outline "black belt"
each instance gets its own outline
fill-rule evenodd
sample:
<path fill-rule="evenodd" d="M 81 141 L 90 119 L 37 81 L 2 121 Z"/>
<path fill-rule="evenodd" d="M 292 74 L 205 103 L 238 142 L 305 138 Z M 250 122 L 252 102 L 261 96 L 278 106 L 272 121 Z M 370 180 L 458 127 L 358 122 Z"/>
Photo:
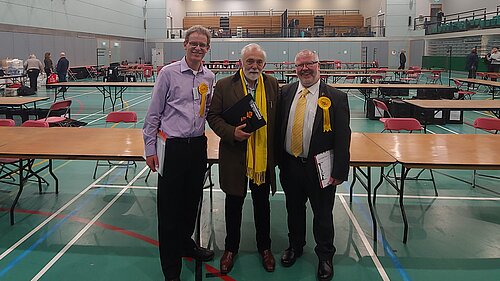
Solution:
<path fill-rule="evenodd" d="M 184 138 L 168 138 L 167 141 L 169 142 L 184 143 L 191 144 L 189 143 L 194 143 L 198 142 L 203 141 L 206 139 L 205 135 L 201 135 L 203 136 L 192 137 Z"/>
<path fill-rule="evenodd" d="M 293 159 L 303 164 L 306 164 L 308 160 L 308 158 L 302 157 L 296 157 L 292 155 L 287 153 L 288 156 Z"/>

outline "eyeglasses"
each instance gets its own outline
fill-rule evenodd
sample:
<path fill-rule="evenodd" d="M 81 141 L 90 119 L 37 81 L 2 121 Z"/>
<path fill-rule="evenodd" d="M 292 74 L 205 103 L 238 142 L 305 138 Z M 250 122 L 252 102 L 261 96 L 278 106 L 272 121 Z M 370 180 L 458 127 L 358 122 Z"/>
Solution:
<path fill-rule="evenodd" d="M 192 41 L 188 42 L 189 45 L 193 47 L 197 47 L 199 46 L 201 48 L 205 48 L 209 45 L 208 44 L 200 42 L 190 42 Z"/>
<path fill-rule="evenodd" d="M 307 62 L 300 64 L 296 64 L 296 66 L 295 64 L 296 68 L 300 68 L 300 69 L 304 67 L 305 65 L 308 68 L 310 68 L 316 64 L 317 63 L 319 62 L 317 61 L 313 61 L 311 62 Z"/>
<path fill-rule="evenodd" d="M 259 60 L 249 59 L 245 61 L 245 64 L 249 66 L 253 65 L 255 63 L 260 67 L 264 65 L 265 62 L 263 60 Z"/>

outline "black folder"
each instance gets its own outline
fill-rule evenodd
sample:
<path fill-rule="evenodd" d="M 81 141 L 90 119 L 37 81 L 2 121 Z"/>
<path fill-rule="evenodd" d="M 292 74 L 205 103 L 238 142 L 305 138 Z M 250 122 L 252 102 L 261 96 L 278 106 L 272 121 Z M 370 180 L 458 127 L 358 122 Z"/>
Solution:
<path fill-rule="evenodd" d="M 223 112 L 222 115 L 223 119 L 229 124 L 234 126 L 238 126 L 246 123 L 246 127 L 243 128 L 243 131 L 250 133 L 255 131 L 265 125 L 266 125 L 266 122 L 260 111 L 257 106 L 252 96 L 248 94 L 243 98 L 236 103 L 231 107 Z"/>

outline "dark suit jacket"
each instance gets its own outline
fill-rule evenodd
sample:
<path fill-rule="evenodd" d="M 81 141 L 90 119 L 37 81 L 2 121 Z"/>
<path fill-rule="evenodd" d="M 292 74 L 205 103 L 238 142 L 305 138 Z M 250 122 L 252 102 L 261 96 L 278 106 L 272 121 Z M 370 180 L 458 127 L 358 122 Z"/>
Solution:
<path fill-rule="evenodd" d="M 221 139 L 219 146 L 219 179 L 222 190 L 226 193 L 232 195 L 243 196 L 246 187 L 246 155 L 247 141 L 241 142 L 234 140 L 234 133 L 235 127 L 225 122 L 221 115 L 224 111 L 232 106 L 242 98 L 244 97 L 244 93 L 240 76 L 238 71 L 234 75 L 221 79 L 217 81 L 207 117 L 207 121 L 212 129 Z M 278 81 L 273 77 L 263 73 L 263 79 L 266 93 L 267 105 L 267 137 L 268 145 L 267 168 L 269 172 L 271 180 L 271 187 L 273 194 L 276 190 L 275 167 L 276 166 L 274 157 L 275 139 L 276 106 L 278 105 Z"/>
<path fill-rule="evenodd" d="M 321 81 L 319 88 L 319 97 L 324 96 L 328 97 L 333 105 L 329 108 L 330 122 L 333 130 L 329 132 L 323 132 L 323 109 L 317 106 L 309 150 L 308 161 L 312 163 L 314 156 L 322 152 L 333 149 L 334 155 L 334 164 L 332 174 L 333 178 L 346 181 L 348 179 L 350 155 L 350 145 L 351 131 L 349 126 L 350 118 L 349 108 L 347 96 L 344 92 L 337 90 Z M 279 166 L 285 154 L 285 142 L 286 130 L 291 106 L 300 82 L 296 82 L 282 87 L 280 99 L 280 112 L 278 117 L 279 123 L 278 146 L 277 151 L 281 154 L 277 154 Z"/>

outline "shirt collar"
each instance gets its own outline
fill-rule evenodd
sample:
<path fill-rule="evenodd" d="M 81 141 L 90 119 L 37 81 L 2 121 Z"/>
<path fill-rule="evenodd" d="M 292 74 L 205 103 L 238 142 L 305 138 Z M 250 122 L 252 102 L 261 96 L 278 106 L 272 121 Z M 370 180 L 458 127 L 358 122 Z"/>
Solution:
<path fill-rule="evenodd" d="M 315 94 L 315 93 L 319 92 L 320 81 L 319 79 L 316 83 L 309 87 L 308 88 L 308 89 L 311 94 Z M 301 92 L 305 87 L 299 82 L 298 92 Z"/>
<path fill-rule="evenodd" d="M 186 58 L 185 56 L 184 56 L 181 61 L 181 72 L 190 71 L 192 72 L 192 70 L 187 63 Z M 198 68 L 198 73 L 204 73 L 204 69 L 203 64 L 202 62 L 199 69 Z"/>

